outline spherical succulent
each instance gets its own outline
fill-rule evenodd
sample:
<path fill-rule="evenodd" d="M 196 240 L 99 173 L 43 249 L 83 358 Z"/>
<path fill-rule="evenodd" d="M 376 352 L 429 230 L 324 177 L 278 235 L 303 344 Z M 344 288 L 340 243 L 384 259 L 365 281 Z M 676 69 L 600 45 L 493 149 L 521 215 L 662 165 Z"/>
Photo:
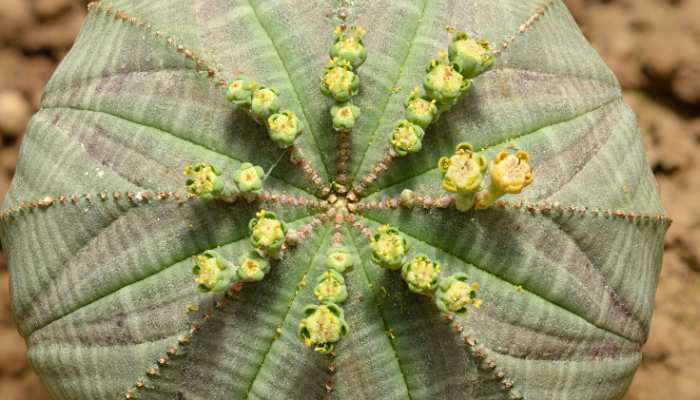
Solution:
<path fill-rule="evenodd" d="M 664 216 L 632 114 L 624 104 L 615 78 L 587 44 L 561 1 L 510 0 L 495 2 L 374 1 L 360 0 L 250 2 L 162 0 L 106 0 L 92 5 L 78 40 L 49 83 L 25 137 L 15 180 L 0 211 L 0 236 L 9 258 L 13 312 L 33 366 L 54 399 L 533 399 L 612 400 L 622 398 L 640 361 L 640 349 L 648 334 L 665 233 L 670 221 Z"/>

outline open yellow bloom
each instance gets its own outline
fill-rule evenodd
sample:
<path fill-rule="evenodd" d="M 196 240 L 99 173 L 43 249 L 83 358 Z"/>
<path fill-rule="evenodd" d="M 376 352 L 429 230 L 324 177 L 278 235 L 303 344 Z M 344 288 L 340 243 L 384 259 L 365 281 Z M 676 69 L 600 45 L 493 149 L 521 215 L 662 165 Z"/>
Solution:
<path fill-rule="evenodd" d="M 445 190 L 452 193 L 469 194 L 476 192 L 480 189 L 483 179 L 483 173 L 486 169 L 487 165 L 486 161 L 484 157 L 475 153 L 472 146 L 469 144 L 463 143 L 458 146 L 454 155 L 450 157 L 441 157 L 438 167 L 444 175 L 442 185 Z"/>
<path fill-rule="evenodd" d="M 491 176 L 492 184 L 496 190 L 503 193 L 518 194 L 534 180 L 534 174 L 529 163 L 529 154 L 519 149 L 515 154 L 510 154 L 504 150 L 499 152 L 492 164 Z"/>

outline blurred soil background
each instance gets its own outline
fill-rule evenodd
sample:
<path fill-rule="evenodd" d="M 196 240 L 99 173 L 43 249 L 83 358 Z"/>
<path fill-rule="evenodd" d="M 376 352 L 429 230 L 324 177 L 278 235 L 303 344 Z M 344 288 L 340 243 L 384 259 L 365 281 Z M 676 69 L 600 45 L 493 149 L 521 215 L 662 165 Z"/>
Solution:
<path fill-rule="evenodd" d="M 700 114 L 700 0 L 565 0 L 585 34 L 616 74 L 624 89 L 627 101 L 637 113 L 650 162 L 658 180 L 664 205 L 674 221 L 666 240 L 666 251 L 650 338 L 643 350 L 644 361 L 625 400 L 700 400 L 700 156 Z M 12 178 L 23 133 L 30 116 L 38 109 L 43 88 L 56 66 L 69 50 L 85 15 L 85 2 L 77 0 L 0 0 L 0 203 L 4 197 Z M 26 361 L 24 342 L 16 332 L 10 314 L 7 265 L 0 249 L 0 400 L 39 400 L 48 399 Z"/>

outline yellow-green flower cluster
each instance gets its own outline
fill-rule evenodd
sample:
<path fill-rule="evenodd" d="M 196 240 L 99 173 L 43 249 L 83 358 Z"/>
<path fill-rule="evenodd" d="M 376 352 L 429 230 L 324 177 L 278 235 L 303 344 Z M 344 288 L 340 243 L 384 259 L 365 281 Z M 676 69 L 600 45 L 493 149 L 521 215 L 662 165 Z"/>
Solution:
<path fill-rule="evenodd" d="M 286 227 L 283 221 L 280 220 L 274 212 L 264 210 L 260 210 L 253 219 L 249 222 L 250 240 L 257 253 L 261 256 L 273 258 L 277 259 L 281 257 L 281 251 L 286 238 Z"/>
<path fill-rule="evenodd" d="M 271 88 L 258 85 L 255 81 L 240 77 L 230 83 L 227 90 L 227 96 L 230 101 L 251 113 L 256 122 L 265 126 L 271 139 L 281 148 L 286 148 L 292 145 L 296 139 L 303 131 L 303 124 L 294 111 L 286 110 L 280 111 L 281 101 L 278 92 Z"/>
<path fill-rule="evenodd" d="M 434 291 L 437 285 L 441 270 L 440 263 L 430 260 L 427 256 L 422 254 L 415 257 L 409 262 L 405 263 L 402 268 L 402 276 L 408 285 L 410 290 L 416 293 L 428 295 Z"/>
<path fill-rule="evenodd" d="M 382 225 L 370 239 L 370 246 L 372 250 L 372 260 L 382 267 L 392 270 L 396 270 L 401 268 L 408 253 L 409 249 L 408 243 L 406 239 L 397 228 L 392 227 L 388 225 Z"/>
<path fill-rule="evenodd" d="M 521 150 L 504 150 L 498 153 L 495 159 L 489 164 L 483 155 L 477 154 L 469 143 L 463 143 L 458 145 L 454 154 L 448 157 L 442 157 L 438 163 L 438 168 L 443 173 L 442 186 L 446 191 L 455 194 L 456 206 L 460 211 L 466 211 L 472 208 L 480 209 L 489 208 L 497 199 L 506 194 L 518 194 L 534 180 L 534 173 L 529 163 L 529 155 Z M 488 174 L 491 175 L 487 186 L 486 182 Z"/>
<path fill-rule="evenodd" d="M 314 291 L 314 295 L 320 305 L 308 305 L 305 310 L 305 318 L 300 321 L 299 328 L 299 334 L 306 345 L 321 353 L 328 353 L 333 351 L 336 342 L 347 333 L 348 329 L 345 321 L 342 307 L 340 306 L 348 297 L 347 287 L 342 273 L 352 267 L 353 261 L 348 249 L 341 245 L 335 245 L 327 251 L 325 263 L 327 270 L 318 277 Z"/>
<path fill-rule="evenodd" d="M 260 254 L 255 251 L 250 251 L 250 252 L 241 256 L 238 261 L 239 261 L 238 277 L 241 282 L 257 282 L 261 281 L 270 269 L 269 261 L 261 256 Z"/>
<path fill-rule="evenodd" d="M 299 328 L 299 334 L 307 347 L 312 347 L 318 352 L 324 354 L 332 353 L 337 342 L 348 333 L 348 326 L 344 318 L 344 312 L 342 308 L 333 303 L 318 305 L 310 305 L 305 308 L 304 313 L 304 318 L 300 321 Z"/>
<path fill-rule="evenodd" d="M 198 289 L 202 292 L 223 292 L 237 281 L 237 267 L 223 258 L 220 254 L 214 251 L 207 251 L 194 257 L 194 265 L 192 269 Z"/>
<path fill-rule="evenodd" d="M 449 59 L 454 69 L 460 73 L 465 79 L 472 79 L 486 71 L 491 67 L 493 60 L 489 42 L 485 40 L 475 40 L 469 37 L 466 33 L 460 32 L 455 37 L 449 47 Z"/>
<path fill-rule="evenodd" d="M 456 274 L 440 280 L 436 294 L 435 302 L 438 308 L 444 312 L 462 313 L 466 312 L 468 305 L 478 309 L 481 305 L 483 301 L 477 297 L 477 292 L 480 288 L 479 284 L 475 282 L 469 283 L 467 274 L 462 273 L 456 273 Z"/>
<path fill-rule="evenodd" d="M 240 256 L 236 265 L 226 259 L 216 251 L 208 250 L 193 258 L 194 264 L 192 271 L 199 290 L 203 292 L 213 292 L 217 293 L 224 292 L 235 283 L 252 282 L 260 282 L 270 270 L 270 263 L 266 257 L 279 257 L 286 230 L 283 222 L 277 219 L 275 214 L 261 209 L 254 219 L 250 220 L 249 227 L 251 233 L 250 240 L 255 249 Z"/>
<path fill-rule="evenodd" d="M 230 191 L 226 189 L 224 182 L 221 177 L 221 173 L 212 165 L 202 163 L 198 163 L 194 165 L 187 165 L 184 170 L 184 174 L 187 178 L 186 183 L 187 192 L 197 196 L 203 200 L 208 201 L 226 195 L 230 195 Z"/>
<path fill-rule="evenodd" d="M 256 166 L 250 163 L 243 163 L 234 174 L 233 178 L 241 194 L 249 201 L 255 198 L 262 190 L 264 178 L 264 171 L 262 167 Z"/>
<path fill-rule="evenodd" d="M 418 125 L 407 120 L 400 120 L 394 125 L 390 142 L 396 152 L 401 156 L 403 156 L 420 151 L 422 147 L 422 140 L 424 136 L 424 130 Z"/>
<path fill-rule="evenodd" d="M 344 302 L 348 297 L 347 288 L 343 276 L 335 270 L 327 270 L 318 277 L 316 286 L 314 291 L 314 295 L 321 304 L 332 303 L 338 304 Z"/>
<path fill-rule="evenodd" d="M 397 122 L 392 132 L 390 143 L 399 156 L 403 156 L 420 151 L 425 129 L 438 118 L 439 114 L 448 110 L 457 103 L 459 97 L 471 87 L 471 80 L 488 69 L 492 63 L 488 42 L 470 39 L 465 33 L 458 33 L 450 44 L 448 52 L 440 52 L 437 59 L 432 59 L 427 68 L 423 83 L 423 94 L 420 87 L 414 88 L 405 102 L 405 119 Z"/>
<path fill-rule="evenodd" d="M 366 61 L 367 53 L 363 41 L 365 30 L 357 26 L 349 27 L 345 25 L 340 25 L 335 29 L 336 39 L 330 50 L 330 61 L 326 67 L 322 78 L 321 89 L 323 94 L 333 99 L 337 103 L 330 109 L 334 130 L 339 131 L 347 131 L 351 130 L 360 114 L 360 109 L 351 102 L 351 98 L 357 94 L 359 89 L 359 78 L 355 71 Z"/>

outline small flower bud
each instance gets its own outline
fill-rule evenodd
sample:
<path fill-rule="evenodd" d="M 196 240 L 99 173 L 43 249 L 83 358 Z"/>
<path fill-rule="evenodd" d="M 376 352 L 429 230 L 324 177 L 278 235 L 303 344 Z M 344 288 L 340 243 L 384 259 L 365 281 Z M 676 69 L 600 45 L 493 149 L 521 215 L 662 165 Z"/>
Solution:
<path fill-rule="evenodd" d="M 411 153 L 415 153 L 421 150 L 422 146 L 422 140 L 424 135 L 424 131 L 420 126 L 406 120 L 401 120 L 395 124 L 390 142 L 399 156 L 405 156 Z"/>
<path fill-rule="evenodd" d="M 403 189 L 400 195 L 400 203 L 402 207 L 408 208 L 412 208 L 415 204 L 415 199 L 416 197 L 415 192 L 409 189 Z"/>
<path fill-rule="evenodd" d="M 287 148 L 293 144 L 296 139 L 303 131 L 303 125 L 294 112 L 290 111 L 285 111 L 271 115 L 268 119 L 269 136 L 280 148 Z"/>
<path fill-rule="evenodd" d="M 327 268 L 334 270 L 340 273 L 344 273 L 345 271 L 353 266 L 353 261 L 348 249 L 343 246 L 338 247 L 331 247 L 328 251 L 325 264 Z"/>
<path fill-rule="evenodd" d="M 280 108 L 280 102 L 278 94 L 273 89 L 262 87 L 255 90 L 253 93 L 251 104 L 251 112 L 258 118 L 263 121 L 273 114 L 278 112 Z"/>
<path fill-rule="evenodd" d="M 468 90 L 470 86 L 470 81 L 466 79 L 447 62 L 444 60 L 438 61 L 433 59 L 427 70 L 428 72 L 424 80 L 423 86 L 428 96 L 436 101 L 440 111 L 445 111 L 452 107 L 457 101 L 460 95 Z"/>
<path fill-rule="evenodd" d="M 250 239 L 257 252 L 262 256 L 277 258 L 280 256 L 282 246 L 285 242 L 286 228 L 283 222 L 278 219 L 275 213 L 261 209 L 256 215 L 257 218 L 252 219 L 249 224 L 250 235 Z"/>
<path fill-rule="evenodd" d="M 293 229 L 288 229 L 286 235 L 285 242 L 290 246 L 296 246 L 299 244 L 300 240 L 300 236 L 297 230 Z"/>
<path fill-rule="evenodd" d="M 336 29 L 336 42 L 331 46 L 330 56 L 333 58 L 340 58 L 349 62 L 355 70 L 365 62 L 367 56 L 367 52 L 362 40 L 363 37 L 366 32 L 362 27 L 356 26 L 351 28 L 345 33 L 342 29 Z"/>
<path fill-rule="evenodd" d="M 257 87 L 256 82 L 245 79 L 237 79 L 230 83 L 227 89 L 227 98 L 236 105 L 246 108 L 250 108 L 251 107 L 253 92 Z"/>
<path fill-rule="evenodd" d="M 476 283 L 469 284 L 467 275 L 463 273 L 456 273 L 449 277 L 440 280 L 436 294 L 435 302 L 437 306 L 441 311 L 446 312 L 462 313 L 466 312 L 466 308 L 469 304 L 475 308 L 479 308 L 483 301 L 476 298 L 476 292 L 480 286 Z"/>
<path fill-rule="evenodd" d="M 449 157 L 442 157 L 438 163 L 438 168 L 443 174 L 442 186 L 446 191 L 465 195 L 474 193 L 480 189 L 483 181 L 483 174 L 487 167 L 486 161 L 484 157 L 475 153 L 472 146 L 467 143 L 462 143 L 457 146 L 455 154 Z"/>
<path fill-rule="evenodd" d="M 352 65 L 348 62 L 342 59 L 337 58 L 333 58 L 326 68 L 325 73 L 322 79 L 321 91 L 327 96 L 332 98 L 337 102 L 345 102 L 349 101 L 351 97 L 357 94 L 359 87 L 359 78 L 352 70 Z"/>
<path fill-rule="evenodd" d="M 319 276 L 314 292 L 316 298 L 321 304 L 331 303 L 335 303 L 339 304 L 344 302 L 348 296 L 347 288 L 345 284 L 345 281 L 342 275 L 334 270 L 328 270 Z"/>
<path fill-rule="evenodd" d="M 233 178 L 240 191 L 244 196 L 249 195 L 249 199 L 260 193 L 262 191 L 264 174 L 264 170 L 260 167 L 247 162 L 240 165 L 238 170 L 234 173 Z"/>
<path fill-rule="evenodd" d="M 348 333 L 348 326 L 344 319 L 344 313 L 341 307 L 333 303 L 324 305 L 310 305 L 305 308 L 304 313 L 305 318 L 300 321 L 299 328 L 299 333 L 306 346 L 313 347 L 318 353 L 327 354 L 332 352 L 336 342 Z"/>
<path fill-rule="evenodd" d="M 225 186 L 220 177 L 221 175 L 215 166 L 198 163 L 193 166 L 188 164 L 184 170 L 184 174 L 187 178 L 186 184 L 188 192 L 198 196 L 205 201 L 221 196 L 225 190 Z"/>
<path fill-rule="evenodd" d="M 336 131 L 348 131 L 353 128 L 356 120 L 360 114 L 360 109 L 351 103 L 347 102 L 332 107 L 330 111 L 331 117 L 332 115 L 333 126 Z"/>
<path fill-rule="evenodd" d="M 493 60 L 490 54 L 490 46 L 488 41 L 478 41 L 469 38 L 467 34 L 463 33 L 458 33 L 449 47 L 449 58 L 456 70 L 461 73 L 464 78 L 470 79 L 479 75 L 489 69 L 492 64 Z"/>
<path fill-rule="evenodd" d="M 423 98 L 420 94 L 420 88 L 415 88 L 411 93 L 405 104 L 406 114 L 406 119 L 411 122 L 425 129 L 431 124 L 438 113 L 438 111 L 435 100 L 430 100 Z"/>
<path fill-rule="evenodd" d="M 402 268 L 402 276 L 408 285 L 410 290 L 416 293 L 428 295 L 434 291 L 437 286 L 438 279 L 442 268 L 438 262 L 434 262 L 424 255 L 418 255 L 409 262 L 405 263 Z"/>
<path fill-rule="evenodd" d="M 235 266 L 223 258 L 221 255 L 214 251 L 207 251 L 194 257 L 194 264 L 192 271 L 195 276 L 195 281 L 198 285 L 198 289 L 202 292 L 223 292 L 234 283 L 237 277 L 237 270 Z"/>
<path fill-rule="evenodd" d="M 268 260 L 262 257 L 257 253 L 252 251 L 247 254 L 245 254 L 239 258 L 239 262 L 240 266 L 237 274 L 239 282 L 260 282 L 269 271 L 270 267 Z"/>
<path fill-rule="evenodd" d="M 408 252 L 408 243 L 403 235 L 397 229 L 386 225 L 382 225 L 370 240 L 370 246 L 373 252 L 372 256 L 372 260 L 376 263 L 385 268 L 394 270 L 401 268 L 405 257 Z"/>

